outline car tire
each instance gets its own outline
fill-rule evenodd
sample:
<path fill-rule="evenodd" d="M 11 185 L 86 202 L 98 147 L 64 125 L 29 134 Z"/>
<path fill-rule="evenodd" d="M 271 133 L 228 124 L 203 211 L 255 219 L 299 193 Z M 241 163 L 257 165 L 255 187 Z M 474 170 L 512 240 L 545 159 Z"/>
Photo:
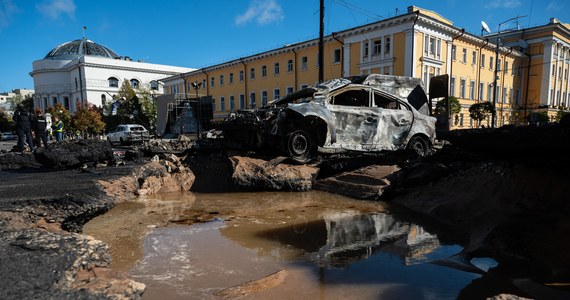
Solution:
<path fill-rule="evenodd" d="M 428 142 L 427 141 L 424 137 L 417 135 L 412 137 L 408 143 L 407 148 L 408 150 L 413 151 L 411 152 L 419 157 L 424 157 L 428 155 L 430 151 Z"/>
<path fill-rule="evenodd" d="M 296 130 L 286 135 L 285 143 L 285 147 L 286 153 L 289 157 L 297 162 L 302 163 L 308 163 L 313 159 L 316 152 L 316 145 L 313 138 L 310 134 L 303 130 Z"/>

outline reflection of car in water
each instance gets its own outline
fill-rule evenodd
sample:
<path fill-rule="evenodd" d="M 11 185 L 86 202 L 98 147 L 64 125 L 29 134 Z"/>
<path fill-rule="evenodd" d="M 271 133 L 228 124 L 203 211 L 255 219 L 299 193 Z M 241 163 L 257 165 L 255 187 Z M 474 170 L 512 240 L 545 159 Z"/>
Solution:
<path fill-rule="evenodd" d="M 221 126 L 224 132 L 224 137 L 229 144 L 251 147 L 271 147 L 280 149 L 287 155 L 300 162 L 307 162 L 317 153 L 335 153 L 348 151 L 375 152 L 389 150 L 411 149 L 421 156 L 429 154 L 429 148 L 436 140 L 436 118 L 430 116 L 430 105 L 421 81 L 416 78 L 373 74 L 366 76 L 330 80 L 313 87 L 306 88 L 288 95 L 271 103 L 269 107 L 252 110 L 242 110 L 231 114 Z"/>
<path fill-rule="evenodd" d="M 111 144 L 118 143 L 122 145 L 129 144 L 137 142 L 142 142 L 150 140 L 150 134 L 146 128 L 141 125 L 135 124 L 123 124 L 116 127 L 107 135 L 107 139 Z"/>

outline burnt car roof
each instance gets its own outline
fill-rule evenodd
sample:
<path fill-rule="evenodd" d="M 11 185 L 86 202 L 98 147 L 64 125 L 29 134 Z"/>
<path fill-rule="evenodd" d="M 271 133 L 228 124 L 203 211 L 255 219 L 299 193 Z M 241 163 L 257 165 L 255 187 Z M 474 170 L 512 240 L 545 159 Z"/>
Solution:
<path fill-rule="evenodd" d="M 369 75 L 353 76 L 349 77 L 329 80 L 319 84 L 315 87 L 311 87 L 305 88 L 276 100 L 271 103 L 273 105 L 287 104 L 299 99 L 313 96 L 317 92 L 323 92 L 336 90 L 350 84 L 357 84 L 371 86 L 394 96 L 402 100 L 406 101 L 411 105 L 419 112 L 425 115 L 429 115 L 428 98 L 425 92 L 423 83 L 421 79 L 403 76 L 382 75 L 378 74 L 373 74 Z"/>

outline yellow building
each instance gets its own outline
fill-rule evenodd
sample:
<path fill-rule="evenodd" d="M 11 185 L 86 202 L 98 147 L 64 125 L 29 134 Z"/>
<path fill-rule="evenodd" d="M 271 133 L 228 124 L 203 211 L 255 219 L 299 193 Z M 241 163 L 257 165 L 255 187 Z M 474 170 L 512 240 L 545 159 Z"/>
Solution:
<path fill-rule="evenodd" d="M 482 36 L 473 35 L 453 25 L 451 21 L 432 11 L 410 6 L 405 14 L 324 36 L 324 80 L 372 73 L 410 76 L 422 78 L 427 87 L 430 77 L 443 74 L 450 74 L 450 94 L 458 99 L 461 105 L 461 112 L 453 116 L 452 128 L 467 128 L 481 125 L 490 126 L 490 117 L 479 124 L 469 117 L 469 107 L 473 104 L 482 101 L 496 102 L 496 126 L 520 123 L 530 112 L 538 109 L 547 110 L 554 116 L 556 110 L 568 108 L 569 95 L 568 66 L 570 35 L 569 27 L 554 19 L 547 25 L 527 29 L 504 32 Z M 214 118 L 221 118 L 238 109 L 260 107 L 272 100 L 318 82 L 318 38 L 211 66 L 164 79 L 166 93 L 174 99 L 191 99 L 200 96 L 210 96 L 213 100 Z M 497 56 L 497 37 L 501 39 L 502 43 Z M 201 83 L 198 90 L 193 89 L 192 83 Z"/>

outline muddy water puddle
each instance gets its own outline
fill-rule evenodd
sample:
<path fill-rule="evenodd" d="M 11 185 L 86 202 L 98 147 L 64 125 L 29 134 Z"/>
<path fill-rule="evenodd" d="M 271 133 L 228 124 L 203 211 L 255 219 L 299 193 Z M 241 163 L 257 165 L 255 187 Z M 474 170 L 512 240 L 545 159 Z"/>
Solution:
<path fill-rule="evenodd" d="M 188 193 L 139 199 L 135 202 L 119 204 L 108 213 L 93 220 L 84 226 L 84 232 L 106 242 L 110 247 L 113 260 L 110 268 L 129 274 L 134 279 L 147 285 L 143 299 L 211 299 L 241 296 L 258 299 L 453 299 L 479 275 L 432 263 L 461 252 L 461 246 L 443 244 L 435 233 L 428 232 L 421 226 L 400 220 L 389 212 L 382 203 L 356 200 L 326 193 L 313 191 L 304 193 L 251 193 L 205 194 Z M 487 260 L 481 267 L 495 263 Z"/>

